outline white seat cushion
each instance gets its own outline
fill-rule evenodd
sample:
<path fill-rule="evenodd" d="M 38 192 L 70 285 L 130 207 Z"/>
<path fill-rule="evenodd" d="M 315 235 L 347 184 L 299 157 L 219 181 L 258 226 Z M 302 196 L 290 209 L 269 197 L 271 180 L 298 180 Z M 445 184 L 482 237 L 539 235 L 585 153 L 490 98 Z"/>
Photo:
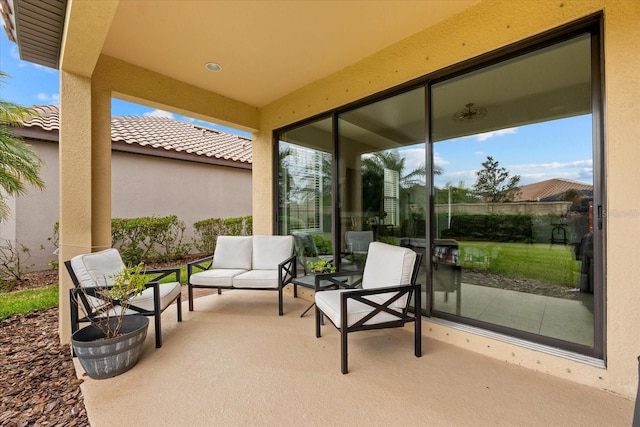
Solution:
<path fill-rule="evenodd" d="M 278 265 L 293 255 L 294 245 L 294 236 L 253 236 L 253 244 L 252 269 L 257 270 L 276 270 Z"/>
<path fill-rule="evenodd" d="M 233 288 L 261 288 L 278 289 L 278 269 L 273 270 L 251 270 L 236 276 L 233 279 Z"/>
<path fill-rule="evenodd" d="M 159 283 L 160 299 L 160 311 L 162 311 L 177 298 L 181 291 L 181 286 L 179 282 L 169 282 L 160 284 Z M 137 307 L 143 310 L 150 311 L 154 311 L 154 301 L 153 288 L 147 288 L 138 296 L 131 298 L 130 305 Z M 108 316 L 118 316 L 122 311 L 122 306 L 116 306 L 108 311 Z M 139 312 L 131 309 L 127 309 L 125 314 L 138 314 Z M 107 312 L 100 314 L 99 317 L 107 317 Z"/>
<path fill-rule="evenodd" d="M 233 278 L 238 275 L 248 271 L 245 269 L 221 269 L 217 268 L 217 269 L 202 271 L 191 275 L 189 280 L 192 285 L 220 286 L 231 287 L 233 282 Z"/>
<path fill-rule="evenodd" d="M 252 262 L 253 236 L 218 236 L 212 265 L 212 268 L 251 270 L 252 266 Z"/>
<path fill-rule="evenodd" d="M 317 292 L 315 295 L 315 302 L 317 306 L 337 327 L 341 327 L 341 311 L 340 307 L 341 301 L 341 294 L 344 292 L 350 292 L 350 290 L 341 289 L 339 290 L 332 290 Z M 347 300 L 347 326 L 349 327 L 362 319 L 374 310 L 374 308 L 366 304 L 353 300 Z M 371 325 L 391 321 L 398 320 L 398 317 L 385 312 L 380 312 L 364 324 Z"/>
<path fill-rule="evenodd" d="M 164 310 L 169 304 L 177 298 L 181 291 L 181 286 L 179 282 L 159 283 L 160 301 L 160 311 Z M 130 305 L 138 307 L 150 311 L 154 310 L 154 292 L 153 288 L 147 288 L 140 295 L 133 297 L 130 301 Z"/>

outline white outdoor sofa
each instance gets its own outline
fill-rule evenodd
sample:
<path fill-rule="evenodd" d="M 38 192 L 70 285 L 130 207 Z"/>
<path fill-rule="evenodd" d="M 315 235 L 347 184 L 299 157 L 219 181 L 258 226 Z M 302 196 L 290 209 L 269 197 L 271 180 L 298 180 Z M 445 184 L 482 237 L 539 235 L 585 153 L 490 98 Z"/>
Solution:
<path fill-rule="evenodd" d="M 220 295 L 222 289 L 269 290 L 278 292 L 279 310 L 279 315 L 283 315 L 283 287 L 290 283 L 295 274 L 296 262 L 296 257 L 294 253 L 294 236 L 218 236 L 214 254 L 187 264 L 188 284 L 189 310 L 193 312 L 194 308 L 193 288 L 217 288 Z"/>

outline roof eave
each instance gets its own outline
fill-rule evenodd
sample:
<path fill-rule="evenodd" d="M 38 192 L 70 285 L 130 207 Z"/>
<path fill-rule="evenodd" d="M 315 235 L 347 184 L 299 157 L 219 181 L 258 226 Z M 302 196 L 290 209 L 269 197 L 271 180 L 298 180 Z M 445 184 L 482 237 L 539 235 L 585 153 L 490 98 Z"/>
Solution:
<path fill-rule="evenodd" d="M 51 68 L 58 69 L 67 4 L 67 0 L 0 0 L 5 30 L 9 39 L 17 43 L 20 59 Z"/>

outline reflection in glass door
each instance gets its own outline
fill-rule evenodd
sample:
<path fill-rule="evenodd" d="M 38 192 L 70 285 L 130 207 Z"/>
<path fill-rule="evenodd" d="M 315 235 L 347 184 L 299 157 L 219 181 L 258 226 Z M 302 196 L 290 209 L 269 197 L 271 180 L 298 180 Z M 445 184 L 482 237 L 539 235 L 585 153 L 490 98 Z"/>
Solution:
<path fill-rule="evenodd" d="M 579 346 L 594 347 L 594 252 L 598 250 L 594 243 L 594 205 L 598 203 L 594 185 L 591 42 L 590 33 L 561 43 L 434 84 L 431 89 L 433 154 L 441 173 L 433 176 L 433 264 L 432 311 L 444 317 L 463 318 L 469 323 L 481 326 L 491 325 L 498 331 L 519 331 L 562 341 Z"/>
<path fill-rule="evenodd" d="M 361 269 L 366 259 L 368 246 L 371 241 L 379 241 L 395 245 L 413 246 L 424 253 L 426 248 L 426 195 L 425 177 L 427 172 L 425 164 L 425 89 L 421 87 L 338 115 L 339 154 L 339 189 L 338 194 L 340 218 L 340 235 L 341 247 L 344 255 L 341 260 L 341 269 Z"/>
<path fill-rule="evenodd" d="M 299 277 L 310 272 L 310 263 L 315 263 L 322 260 L 333 263 L 332 221 L 333 202 L 331 189 L 332 185 L 332 157 L 333 147 L 331 127 L 331 119 L 324 119 L 281 133 L 278 148 L 278 233 L 282 235 L 293 235 L 298 263 Z"/>

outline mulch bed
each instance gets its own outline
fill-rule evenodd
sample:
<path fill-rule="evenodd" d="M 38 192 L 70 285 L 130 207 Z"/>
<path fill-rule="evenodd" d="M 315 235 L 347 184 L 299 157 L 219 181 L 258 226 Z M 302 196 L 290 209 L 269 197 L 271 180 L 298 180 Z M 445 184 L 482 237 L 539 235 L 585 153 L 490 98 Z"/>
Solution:
<path fill-rule="evenodd" d="M 82 380 L 77 378 L 68 345 L 61 346 L 58 337 L 58 308 L 54 308 L 24 315 L 14 316 L 0 321 L 0 426 L 88 426 L 89 424 L 80 387 Z"/>

